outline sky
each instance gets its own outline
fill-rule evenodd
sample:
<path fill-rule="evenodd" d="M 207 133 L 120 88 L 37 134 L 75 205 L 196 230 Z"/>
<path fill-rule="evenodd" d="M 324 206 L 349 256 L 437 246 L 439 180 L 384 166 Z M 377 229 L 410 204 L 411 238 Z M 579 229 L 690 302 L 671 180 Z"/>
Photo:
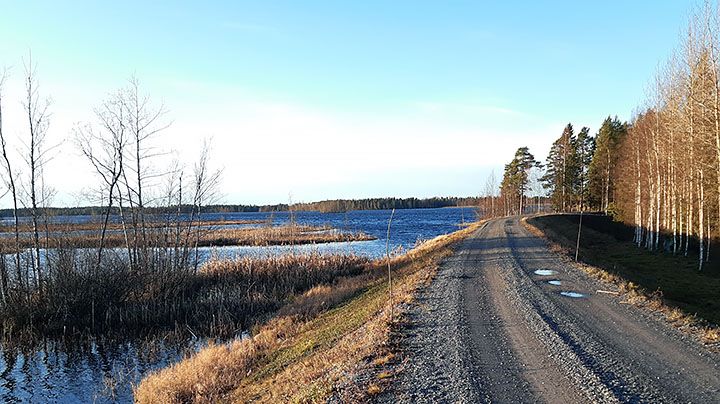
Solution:
<path fill-rule="evenodd" d="M 73 2 L 0 0 L 0 64 L 10 72 L 3 93 L 3 131 L 17 150 L 28 135 L 21 106 L 24 65 L 31 55 L 42 95 L 51 98 L 48 144 L 53 146 L 45 171 L 46 180 L 57 192 L 52 205 L 71 206 L 88 204 L 84 194 L 98 182 L 72 140 L 74 125 L 97 122 L 92 110 L 134 75 L 156 105 L 165 105 L 168 127 L 155 141 L 165 154 L 192 166 L 204 139 L 211 139 L 212 166 L 223 170 L 220 202 L 244 204 L 280 203 L 342 198 L 476 195 L 483 193 L 487 177 L 493 172 L 497 178 L 518 147 L 528 146 L 538 159 L 544 160 L 551 144 L 569 121 L 578 129 L 587 125 L 594 134 L 605 117 L 613 114 L 627 121 L 646 98 L 646 89 L 659 65 L 673 52 L 695 2 L 677 1 L 524 1 L 339 1 Z M 161 168 L 166 162 L 162 158 L 153 163 Z"/>

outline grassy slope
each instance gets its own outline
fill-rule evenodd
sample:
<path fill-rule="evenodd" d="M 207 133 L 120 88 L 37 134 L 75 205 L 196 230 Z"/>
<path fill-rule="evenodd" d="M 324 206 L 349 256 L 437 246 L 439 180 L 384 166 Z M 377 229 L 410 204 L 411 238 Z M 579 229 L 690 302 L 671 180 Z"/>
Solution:
<path fill-rule="evenodd" d="M 345 280 L 331 287 L 326 286 L 313 289 L 279 312 L 277 317 L 256 331 L 252 339 L 207 348 L 194 356 L 146 378 L 136 389 L 136 401 L 141 402 L 179 402 L 184 401 L 207 402 L 223 401 L 238 402 L 321 402 L 334 395 L 343 401 L 361 401 L 380 391 L 385 379 L 391 375 L 386 366 L 393 356 L 388 346 L 394 325 L 390 322 L 387 284 L 384 277 L 385 266 L 378 261 L 373 273 Z M 440 261 L 451 252 L 450 246 L 478 229 L 478 224 L 446 236 L 441 236 L 392 261 L 395 276 L 393 291 L 395 316 L 401 313 L 403 304 L 411 301 L 417 287 L 432 278 Z M 331 303 L 328 311 L 311 309 L 319 301 Z"/>
<path fill-rule="evenodd" d="M 703 272 L 697 271 L 697 257 L 654 252 L 639 248 L 632 241 L 632 229 L 620 223 L 615 223 L 605 216 L 585 216 L 583 220 L 583 229 L 581 241 L 580 258 L 589 264 L 600 267 L 633 283 L 650 292 L 659 291 L 665 303 L 679 308 L 688 313 L 694 314 L 716 324 L 720 324 L 720 258 L 708 264 Z M 573 251 L 577 234 L 578 215 L 549 215 L 529 219 L 528 223 L 538 228 L 552 240 Z"/>

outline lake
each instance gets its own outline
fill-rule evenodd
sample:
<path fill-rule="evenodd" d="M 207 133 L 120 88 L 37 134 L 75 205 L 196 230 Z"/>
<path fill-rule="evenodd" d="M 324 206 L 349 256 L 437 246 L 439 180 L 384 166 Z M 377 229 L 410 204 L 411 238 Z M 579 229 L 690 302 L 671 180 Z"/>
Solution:
<path fill-rule="evenodd" d="M 201 249 L 205 255 L 213 253 L 220 257 L 231 258 L 238 255 L 253 254 L 318 251 L 323 252 L 347 252 L 375 258 L 385 255 L 386 249 L 386 241 L 388 222 L 391 215 L 391 210 L 377 210 L 373 211 L 354 211 L 343 213 L 293 212 L 294 220 L 300 224 L 319 226 L 326 225 L 343 231 L 362 232 L 378 238 L 372 241 L 328 243 L 312 245 L 256 247 L 237 246 L 208 248 Z M 390 251 L 405 250 L 412 248 L 417 242 L 429 239 L 458 230 L 460 224 L 473 221 L 475 217 L 474 208 L 441 208 L 437 209 L 412 209 L 396 210 L 391 223 Z M 202 215 L 205 220 L 271 220 L 275 225 L 289 223 L 291 213 L 285 212 L 262 213 L 218 213 Z"/>
<path fill-rule="evenodd" d="M 206 341 L 193 339 L 178 342 L 150 341 L 87 341 L 82 344 L 50 340 L 31 348 L 11 348 L 0 345 L 0 402 L 55 402 L 66 403 L 89 402 L 132 402 L 132 384 L 138 382 L 147 372 L 164 367 L 179 360 L 203 346 Z M 333 243 L 304 246 L 260 247 L 224 247 L 202 250 L 204 257 L 214 256 L 229 258 L 246 254 L 275 254 L 311 251 L 353 253 L 374 258 L 385 254 L 387 225 L 392 211 L 356 211 L 341 213 L 293 212 L 296 223 L 308 225 L 327 225 L 344 231 L 363 232 L 379 239 L 370 241 Z M 408 209 L 395 211 L 391 227 L 390 248 L 395 251 L 412 248 L 419 240 L 427 240 L 459 229 L 459 225 L 476 219 L 473 208 L 442 208 L 438 209 Z M 255 213 L 208 213 L 201 216 L 202 220 L 254 220 L 271 221 L 276 225 L 290 222 L 290 212 Z M 87 222 L 96 219 L 88 216 L 54 217 L 55 222 Z"/>

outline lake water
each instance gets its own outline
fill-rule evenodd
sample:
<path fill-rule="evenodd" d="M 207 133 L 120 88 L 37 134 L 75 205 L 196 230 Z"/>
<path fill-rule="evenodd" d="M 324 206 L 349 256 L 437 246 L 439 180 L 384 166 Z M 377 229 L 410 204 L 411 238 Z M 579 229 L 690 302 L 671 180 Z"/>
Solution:
<path fill-rule="evenodd" d="M 147 372 L 164 367 L 177 361 L 205 345 L 204 341 L 192 340 L 169 343 L 158 340 L 138 342 L 92 341 L 65 343 L 61 341 L 48 340 L 37 346 L 30 348 L 21 348 L 0 346 L 0 403 L 36 403 L 55 402 L 59 403 L 132 402 L 132 386 L 140 380 Z"/>
<path fill-rule="evenodd" d="M 384 255 L 386 251 L 386 241 L 388 222 L 392 212 L 388 210 L 379 210 L 375 211 L 354 211 L 342 213 L 293 212 L 294 220 L 300 224 L 318 226 L 326 225 L 343 231 L 362 232 L 378 238 L 370 241 L 327 243 L 313 245 L 295 246 L 248 247 L 240 246 L 220 247 L 202 249 L 204 254 L 214 254 L 220 257 L 230 257 L 248 254 L 273 254 L 291 252 L 305 252 L 309 251 L 353 253 L 374 258 Z M 458 230 L 460 224 L 475 220 L 475 211 L 471 208 L 441 208 L 439 209 L 412 209 L 396 210 L 391 223 L 390 246 L 391 251 L 402 249 L 406 250 L 411 248 L 419 241 L 426 240 Z M 275 225 L 288 223 L 291 215 L 287 212 L 275 212 L 273 213 L 238 213 L 208 214 L 202 216 L 204 220 L 271 220 Z"/>
<path fill-rule="evenodd" d="M 159 341 L 136 342 L 91 341 L 83 344 L 68 344 L 57 341 L 47 341 L 39 346 L 23 349 L 10 349 L 0 346 L 0 402 L 55 402 L 66 403 L 89 402 L 132 402 L 132 385 L 140 380 L 149 371 L 167 366 L 203 345 L 204 341 L 188 340 L 170 344 Z M 212 255 L 229 258 L 245 254 L 272 254 L 313 251 L 354 253 L 370 257 L 385 255 L 387 226 L 391 211 L 355 211 L 342 213 L 294 212 L 294 220 L 300 224 L 311 225 L 327 225 L 345 231 L 355 232 L 360 231 L 379 238 L 371 241 L 321 244 L 309 246 L 262 247 L 226 247 L 202 250 L 205 257 Z M 476 219 L 472 208 L 444 208 L 396 210 L 391 226 L 390 249 L 395 250 L 412 248 L 419 240 L 425 240 L 458 230 L 460 224 Z M 276 225 L 290 222 L 289 212 L 269 213 L 242 213 L 202 214 L 202 220 L 271 220 Z M 54 217 L 55 222 L 86 222 L 94 220 L 88 216 Z"/>

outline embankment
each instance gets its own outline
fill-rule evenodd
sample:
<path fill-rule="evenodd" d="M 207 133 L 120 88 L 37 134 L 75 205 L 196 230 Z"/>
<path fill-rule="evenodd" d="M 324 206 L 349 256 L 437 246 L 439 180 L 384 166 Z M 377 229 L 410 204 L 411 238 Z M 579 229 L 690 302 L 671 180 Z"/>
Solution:
<path fill-rule="evenodd" d="M 379 260 L 370 264 L 368 270 L 356 276 L 342 278 L 335 283 L 315 286 L 279 310 L 274 318 L 256 329 L 250 338 L 207 348 L 181 362 L 145 378 L 134 392 L 139 403 L 169 402 L 270 402 L 323 402 L 332 397 L 344 402 L 362 400 L 379 393 L 392 375 L 393 348 L 390 344 L 392 332 L 402 319 L 403 308 L 412 300 L 417 287 L 432 279 L 441 260 L 450 254 L 453 244 L 479 229 L 480 223 L 448 235 L 440 236 L 390 261 L 392 272 L 392 293 L 388 290 L 387 261 Z"/>

